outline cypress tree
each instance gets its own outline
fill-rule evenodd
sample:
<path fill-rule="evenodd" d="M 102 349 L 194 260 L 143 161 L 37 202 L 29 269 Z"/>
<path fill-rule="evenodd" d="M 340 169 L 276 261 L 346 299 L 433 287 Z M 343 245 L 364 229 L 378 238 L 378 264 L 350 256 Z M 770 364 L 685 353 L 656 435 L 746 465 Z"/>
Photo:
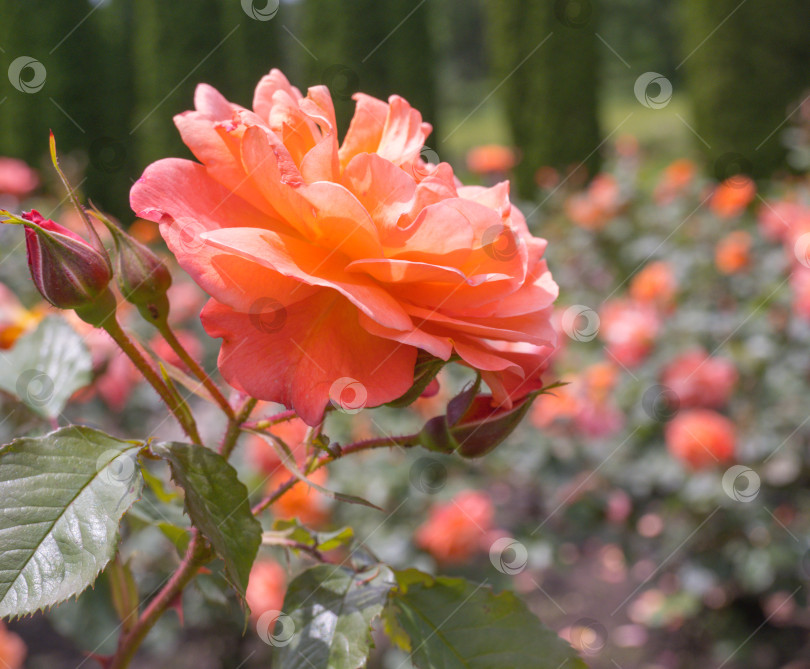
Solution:
<path fill-rule="evenodd" d="M 332 91 L 340 127 L 344 131 L 355 108 L 350 96 L 358 90 L 382 99 L 394 93 L 401 95 L 422 112 L 425 119 L 436 124 L 435 62 L 429 26 L 429 8 L 425 2 L 421 7 L 411 0 L 391 0 L 385 3 L 378 0 L 354 0 L 339 4 L 332 0 L 304 0 L 302 7 L 302 41 L 314 57 L 303 56 L 306 84 L 326 83 Z"/>
<path fill-rule="evenodd" d="M 85 148 L 104 115 L 103 107 L 104 89 L 98 85 L 103 78 L 100 72 L 101 53 L 95 23 L 87 17 L 96 11 L 89 2 L 49 2 L 45 0 L 33 0 L 23 3 L 12 0 L 1 0 L 0 5 L 0 37 L 5 53 L 0 54 L 0 68 L 5 76 L 12 64 L 17 64 L 0 89 L 0 100 L 5 99 L 0 109 L 0 152 L 17 156 L 37 165 L 48 152 L 48 130 L 53 129 L 62 152 Z M 22 57 L 34 59 L 39 63 L 19 70 Z M 33 84 L 29 92 L 24 92 L 26 82 Z M 15 79 L 16 87 L 9 81 Z"/>
<path fill-rule="evenodd" d="M 140 166 L 169 155 L 189 156 L 172 122 L 173 115 L 192 108 L 194 89 L 199 82 L 208 83 L 229 94 L 231 81 L 226 46 L 229 40 L 239 40 L 237 24 L 227 32 L 223 31 L 220 0 L 136 0 L 133 4 L 133 43 L 134 83 L 136 98 L 131 130 L 135 142 L 136 158 Z"/>
<path fill-rule="evenodd" d="M 787 115 L 795 109 L 805 88 L 810 85 L 810 46 L 806 35 L 810 20 L 810 4 L 803 0 L 749 0 L 740 6 L 739 0 L 682 0 L 683 36 L 683 63 L 692 100 L 696 130 L 711 147 L 699 146 L 715 164 L 718 178 L 723 178 L 729 165 L 740 167 L 756 176 L 764 176 L 784 164 L 785 152 L 778 127 L 784 128 Z"/>
<path fill-rule="evenodd" d="M 598 119 L 598 65 L 595 24 L 596 3 L 592 0 L 551 1 L 547 0 L 488 0 L 489 34 L 495 80 L 500 88 L 514 143 L 523 156 L 516 170 L 518 193 L 528 198 L 535 192 L 534 175 L 538 167 L 551 166 L 563 171 L 581 166 L 593 174 L 598 167 L 600 135 Z"/>

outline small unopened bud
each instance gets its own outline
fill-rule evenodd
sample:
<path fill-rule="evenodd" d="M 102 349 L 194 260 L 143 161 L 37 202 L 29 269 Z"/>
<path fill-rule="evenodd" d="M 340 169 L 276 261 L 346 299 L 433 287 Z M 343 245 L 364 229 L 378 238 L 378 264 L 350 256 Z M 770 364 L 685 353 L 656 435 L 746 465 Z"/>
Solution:
<path fill-rule="evenodd" d="M 108 260 L 81 237 L 64 227 L 44 217 L 35 209 L 18 218 L 5 212 L 0 213 L 8 217 L 10 222 L 24 225 L 29 269 L 35 285 L 44 298 L 54 306 L 63 309 L 77 309 L 91 304 L 105 292 L 111 278 Z"/>
<path fill-rule="evenodd" d="M 428 421 L 420 432 L 419 439 L 422 446 L 428 449 L 448 453 L 454 452 L 464 457 L 471 458 L 483 456 L 504 441 L 514 430 L 524 417 L 537 393 L 533 393 L 520 400 L 509 409 L 493 406 L 492 395 L 478 394 L 480 379 L 476 383 L 463 391 L 449 402 L 446 415 L 438 416 Z"/>
<path fill-rule="evenodd" d="M 93 215 L 105 225 L 112 235 L 115 245 L 115 273 L 118 285 L 125 300 L 137 306 L 144 317 L 152 323 L 167 317 L 169 305 L 166 294 L 172 282 L 172 276 L 166 264 L 150 249 L 132 237 L 97 209 L 92 209 Z"/>

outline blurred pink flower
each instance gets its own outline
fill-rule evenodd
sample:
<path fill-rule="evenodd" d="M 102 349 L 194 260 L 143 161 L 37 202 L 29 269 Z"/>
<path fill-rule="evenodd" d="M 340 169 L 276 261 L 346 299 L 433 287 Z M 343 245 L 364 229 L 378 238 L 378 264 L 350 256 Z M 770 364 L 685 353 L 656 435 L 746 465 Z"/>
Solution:
<path fill-rule="evenodd" d="M 565 203 L 565 212 L 572 221 L 583 228 L 591 230 L 600 230 L 613 218 L 619 213 L 624 203 L 622 202 L 618 181 L 611 174 L 598 174 L 591 182 L 587 189 L 568 198 Z"/>
<path fill-rule="evenodd" d="M 661 378 L 662 384 L 672 390 L 677 396 L 681 408 L 703 407 L 710 408 L 720 408 L 726 404 L 738 380 L 738 374 L 733 362 L 725 358 L 711 357 L 705 350 L 698 348 L 684 353 L 675 358 L 664 368 Z"/>
<path fill-rule="evenodd" d="M 758 212 L 758 220 L 761 233 L 767 239 L 771 241 L 785 241 L 792 230 L 799 228 L 810 229 L 810 209 L 799 203 L 787 200 L 769 201 L 763 203 Z"/>
<path fill-rule="evenodd" d="M 791 273 L 789 282 L 792 292 L 792 308 L 794 315 L 801 319 L 810 321 L 810 269 L 801 266 L 793 269 Z"/>
<path fill-rule="evenodd" d="M 24 162 L 14 158 L 0 156 L 0 195 L 10 195 L 18 199 L 22 199 L 36 189 L 39 184 L 39 179 L 37 173 Z"/>
<path fill-rule="evenodd" d="M 600 325 L 599 336 L 605 343 L 608 354 L 621 364 L 630 368 L 638 366 L 650 353 L 660 329 L 660 321 L 655 309 L 651 305 L 632 300 L 617 299 L 605 303 L 600 311 Z"/>
<path fill-rule="evenodd" d="M 465 562 L 482 550 L 486 549 L 485 539 L 492 526 L 494 511 L 492 502 L 489 496 L 483 492 L 467 490 L 459 493 L 447 503 L 437 505 L 433 507 L 426 522 L 416 531 L 415 538 L 417 545 L 427 551 L 439 562 L 445 564 L 457 564 Z"/>

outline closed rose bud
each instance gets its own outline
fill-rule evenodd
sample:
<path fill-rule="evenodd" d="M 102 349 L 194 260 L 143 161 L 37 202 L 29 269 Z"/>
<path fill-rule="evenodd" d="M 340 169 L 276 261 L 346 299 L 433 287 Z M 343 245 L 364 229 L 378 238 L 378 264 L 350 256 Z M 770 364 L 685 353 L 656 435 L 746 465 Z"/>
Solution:
<path fill-rule="evenodd" d="M 472 458 L 482 456 L 490 452 L 510 435 L 521 421 L 530 407 L 537 393 L 533 393 L 516 403 L 509 409 L 493 405 L 492 395 L 478 394 L 480 380 L 454 397 L 448 404 L 446 415 L 434 417 L 426 423 L 419 435 L 420 444 L 427 449 L 447 453 L 454 452 L 464 457 Z"/>
<path fill-rule="evenodd" d="M 118 284 L 124 299 L 138 307 L 144 317 L 151 321 L 156 321 L 168 315 L 168 301 L 166 294 L 172 282 L 171 273 L 163 261 L 147 247 L 132 237 L 97 210 L 93 210 L 94 216 L 103 223 L 111 233 L 115 244 L 115 272 Z"/>
<path fill-rule="evenodd" d="M 12 222 L 25 225 L 25 236 L 29 268 L 34 282 L 42 296 L 55 307 L 66 309 L 77 309 L 91 304 L 104 294 L 111 277 L 109 266 L 106 258 L 78 235 L 51 220 L 46 219 L 36 210 L 22 214 L 22 219 L 3 212 Z"/>

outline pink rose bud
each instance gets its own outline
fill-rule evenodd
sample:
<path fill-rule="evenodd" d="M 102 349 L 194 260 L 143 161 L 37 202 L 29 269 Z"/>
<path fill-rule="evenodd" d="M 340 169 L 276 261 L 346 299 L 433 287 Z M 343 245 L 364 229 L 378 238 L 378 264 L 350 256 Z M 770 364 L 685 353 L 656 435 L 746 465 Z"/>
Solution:
<path fill-rule="evenodd" d="M 104 294 L 111 278 L 111 274 L 107 259 L 82 238 L 66 228 L 44 217 L 36 209 L 22 214 L 22 218 L 14 221 L 25 225 L 25 236 L 29 268 L 34 282 L 42 296 L 55 307 L 65 309 L 77 309 L 91 304 Z"/>
<path fill-rule="evenodd" d="M 93 215 L 105 225 L 111 233 L 115 244 L 115 272 L 118 285 L 125 300 L 137 306 L 144 317 L 151 322 L 167 317 L 169 306 L 166 294 L 172 282 L 171 274 L 165 263 L 147 247 L 135 239 L 99 211 L 93 209 Z"/>
<path fill-rule="evenodd" d="M 532 393 L 513 405 L 510 409 L 494 406 L 492 395 L 478 394 L 480 379 L 476 383 L 463 391 L 448 403 L 446 415 L 433 418 L 426 423 L 419 435 L 420 444 L 427 449 L 448 453 L 455 452 L 464 457 L 472 458 L 482 456 L 490 452 L 511 434 L 524 417 L 537 393 Z"/>

